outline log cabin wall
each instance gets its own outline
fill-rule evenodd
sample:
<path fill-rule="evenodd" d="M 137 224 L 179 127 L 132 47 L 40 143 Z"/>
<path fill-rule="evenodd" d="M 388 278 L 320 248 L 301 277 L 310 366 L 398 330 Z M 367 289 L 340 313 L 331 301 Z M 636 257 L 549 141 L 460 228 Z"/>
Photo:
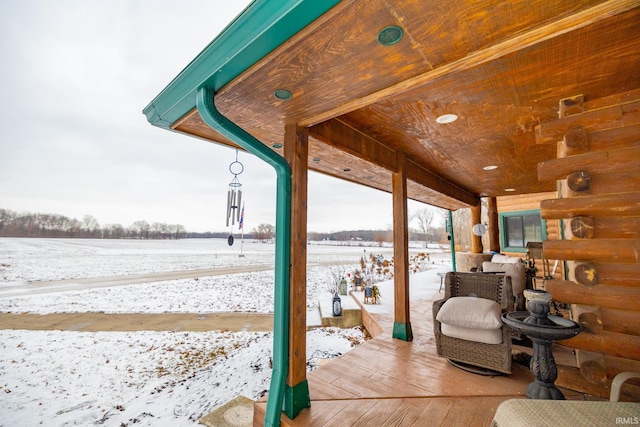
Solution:
<path fill-rule="evenodd" d="M 567 261 L 568 280 L 549 280 L 544 285 L 555 301 L 570 305 L 572 318 L 583 325 L 584 331 L 576 337 L 561 344 L 576 349 L 576 367 L 559 371 L 558 383 L 570 388 L 608 397 L 611 379 L 619 372 L 640 370 L 640 89 L 590 102 L 581 96 L 560 100 L 560 119 L 540 125 L 537 129 L 538 143 L 558 142 L 558 158 L 538 164 L 539 180 L 558 180 L 558 198 L 541 201 L 541 217 L 547 220 L 560 220 L 564 229 L 564 240 L 548 240 L 543 242 L 544 253 L 549 257 Z M 630 400 L 640 401 L 640 386 L 631 384 L 626 391 Z"/>

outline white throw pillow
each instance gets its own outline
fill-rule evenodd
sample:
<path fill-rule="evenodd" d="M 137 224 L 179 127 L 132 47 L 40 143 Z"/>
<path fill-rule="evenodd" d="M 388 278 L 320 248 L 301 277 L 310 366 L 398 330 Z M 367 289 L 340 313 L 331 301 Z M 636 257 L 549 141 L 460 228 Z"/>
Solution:
<path fill-rule="evenodd" d="M 441 330 L 444 335 L 454 338 L 489 344 L 502 344 L 502 329 L 485 329 L 465 328 L 444 324 L 441 325 Z"/>
<path fill-rule="evenodd" d="M 445 324 L 464 328 L 487 329 L 498 329 L 502 326 L 501 315 L 501 307 L 499 303 L 485 298 L 469 297 L 451 297 L 442 306 L 438 312 L 436 319 L 440 322 Z"/>
<path fill-rule="evenodd" d="M 514 298 L 518 295 L 523 293 L 525 286 L 525 263 L 504 263 L 482 262 L 482 272 L 504 272 L 506 275 L 511 277 L 511 280 Z"/>

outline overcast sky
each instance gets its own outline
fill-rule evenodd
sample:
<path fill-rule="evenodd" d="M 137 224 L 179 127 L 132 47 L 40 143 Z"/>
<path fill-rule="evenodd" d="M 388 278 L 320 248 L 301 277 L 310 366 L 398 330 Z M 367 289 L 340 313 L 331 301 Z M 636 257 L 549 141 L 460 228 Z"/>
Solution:
<path fill-rule="evenodd" d="M 225 231 L 226 192 L 232 176 L 228 169 L 236 154 L 234 150 L 153 127 L 147 122 L 142 110 L 188 63 L 250 3 L 246 0 L 166 1 L 136 0 L 96 1 L 0 0 L 2 15 L 0 19 L 0 112 L 3 118 L 0 133 L 0 208 L 21 212 L 56 213 L 79 219 L 88 214 L 97 218 L 101 225 L 116 223 L 128 226 L 137 220 L 183 224 L 188 231 Z M 308 231 L 333 231 L 349 229 L 386 229 L 392 225 L 391 195 L 314 173 L 309 174 Z M 272 168 L 252 155 L 240 151 L 239 158 L 246 168 L 238 178 L 243 185 L 246 229 L 250 230 L 262 223 L 275 224 L 275 174 Z M 426 206 L 410 202 L 410 212 Z"/>

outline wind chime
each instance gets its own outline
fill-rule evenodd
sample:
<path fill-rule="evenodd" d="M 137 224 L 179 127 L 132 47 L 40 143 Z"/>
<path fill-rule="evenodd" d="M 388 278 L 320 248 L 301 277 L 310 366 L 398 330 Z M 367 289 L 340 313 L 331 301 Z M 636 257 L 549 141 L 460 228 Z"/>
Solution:
<path fill-rule="evenodd" d="M 227 195 L 227 217 L 226 224 L 230 230 L 230 234 L 228 238 L 228 245 L 232 246 L 234 242 L 233 229 L 237 221 L 239 228 L 242 232 L 242 240 L 243 238 L 243 221 L 244 207 L 240 208 L 242 201 L 242 186 L 237 177 L 244 171 L 244 167 L 242 163 L 238 161 L 238 151 L 236 151 L 236 160 L 231 163 L 229 167 L 229 170 L 233 176 L 232 180 L 229 184 Z"/>

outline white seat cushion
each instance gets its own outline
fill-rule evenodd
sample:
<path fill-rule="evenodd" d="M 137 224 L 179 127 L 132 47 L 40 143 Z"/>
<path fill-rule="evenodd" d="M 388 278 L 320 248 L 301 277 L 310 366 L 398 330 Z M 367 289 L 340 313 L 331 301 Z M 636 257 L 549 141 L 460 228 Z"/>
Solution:
<path fill-rule="evenodd" d="M 441 330 L 442 334 L 451 337 L 465 340 L 490 344 L 502 344 L 502 329 L 488 329 L 466 328 L 441 323 Z"/>
<path fill-rule="evenodd" d="M 498 329 L 502 326 L 501 315 L 501 307 L 499 303 L 485 298 L 469 297 L 451 297 L 444 303 L 438 312 L 436 318 L 440 323 L 464 328 L 481 329 Z"/>

